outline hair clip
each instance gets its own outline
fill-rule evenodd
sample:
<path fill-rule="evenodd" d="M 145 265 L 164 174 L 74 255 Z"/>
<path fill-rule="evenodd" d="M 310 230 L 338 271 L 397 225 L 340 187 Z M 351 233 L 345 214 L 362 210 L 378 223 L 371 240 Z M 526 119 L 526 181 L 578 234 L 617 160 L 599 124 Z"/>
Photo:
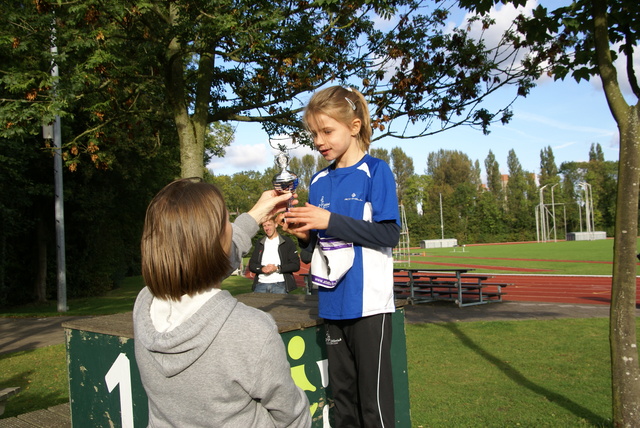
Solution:
<path fill-rule="evenodd" d="M 356 110 L 356 106 L 354 102 L 350 99 L 347 97 L 345 97 L 345 99 L 350 105 L 352 109 L 353 110 L 355 111 Z"/>

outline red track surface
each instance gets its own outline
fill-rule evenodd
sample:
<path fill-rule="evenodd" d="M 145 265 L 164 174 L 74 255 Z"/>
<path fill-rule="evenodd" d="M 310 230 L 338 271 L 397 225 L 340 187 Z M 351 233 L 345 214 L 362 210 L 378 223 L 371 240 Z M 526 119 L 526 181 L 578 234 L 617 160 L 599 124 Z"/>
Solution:
<path fill-rule="evenodd" d="M 503 290 L 507 293 L 503 300 L 538 302 L 549 302 L 573 304 L 602 304 L 609 305 L 611 298 L 611 277 L 599 276 L 562 276 L 540 275 L 495 275 L 494 281 L 512 284 Z M 640 281 L 636 277 L 636 306 L 640 306 Z"/>

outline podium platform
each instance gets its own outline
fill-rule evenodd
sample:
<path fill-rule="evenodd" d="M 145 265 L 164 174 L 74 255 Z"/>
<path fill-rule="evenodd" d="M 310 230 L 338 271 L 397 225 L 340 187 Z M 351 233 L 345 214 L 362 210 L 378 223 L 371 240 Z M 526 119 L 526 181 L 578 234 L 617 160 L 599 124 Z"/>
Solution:
<path fill-rule="evenodd" d="M 146 427 L 148 420 L 147 398 L 141 382 L 135 359 L 132 312 L 110 315 L 65 322 L 65 328 L 72 426 L 76 427 L 99 426 L 126 427 Z M 276 322 L 287 352 L 293 378 L 297 385 L 307 393 L 314 427 L 330 427 L 332 402 L 328 391 L 327 360 L 325 346 L 325 334 L 323 320 L 318 317 L 317 296 L 248 293 L 236 296 L 239 301 L 262 310 L 271 314 Z M 396 311 L 392 317 L 393 333 L 392 352 L 396 418 L 396 427 L 411 427 L 404 319 L 404 301 L 398 301 Z"/>

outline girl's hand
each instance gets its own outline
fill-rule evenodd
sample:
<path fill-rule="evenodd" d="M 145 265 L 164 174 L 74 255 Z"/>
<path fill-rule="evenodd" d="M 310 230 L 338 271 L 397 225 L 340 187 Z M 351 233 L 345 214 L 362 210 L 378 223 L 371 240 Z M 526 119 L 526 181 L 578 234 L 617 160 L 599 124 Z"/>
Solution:
<path fill-rule="evenodd" d="M 292 207 L 285 215 L 286 221 L 290 232 L 301 238 L 298 234 L 306 234 L 307 238 L 310 230 L 314 229 L 319 230 L 324 230 L 328 228 L 331 212 L 322 208 L 306 203 L 304 207 Z"/>
<path fill-rule="evenodd" d="M 283 219 L 283 223 L 280 223 L 283 231 L 293 235 L 299 239 L 304 241 L 308 241 L 310 237 L 308 232 L 298 230 L 298 224 L 291 223 L 287 220 Z"/>

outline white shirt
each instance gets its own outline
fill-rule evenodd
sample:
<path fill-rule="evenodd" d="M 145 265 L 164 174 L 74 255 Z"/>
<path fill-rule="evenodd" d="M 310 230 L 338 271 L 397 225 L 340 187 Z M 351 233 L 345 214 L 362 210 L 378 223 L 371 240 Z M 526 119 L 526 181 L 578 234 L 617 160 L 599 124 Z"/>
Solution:
<path fill-rule="evenodd" d="M 279 237 L 277 234 L 273 239 L 267 237 L 264 244 L 264 248 L 261 261 L 262 267 L 271 264 L 278 266 L 282 263 L 278 252 L 279 242 Z M 284 282 L 284 276 L 276 271 L 270 274 L 260 274 L 258 280 L 260 283 L 269 283 Z"/>

